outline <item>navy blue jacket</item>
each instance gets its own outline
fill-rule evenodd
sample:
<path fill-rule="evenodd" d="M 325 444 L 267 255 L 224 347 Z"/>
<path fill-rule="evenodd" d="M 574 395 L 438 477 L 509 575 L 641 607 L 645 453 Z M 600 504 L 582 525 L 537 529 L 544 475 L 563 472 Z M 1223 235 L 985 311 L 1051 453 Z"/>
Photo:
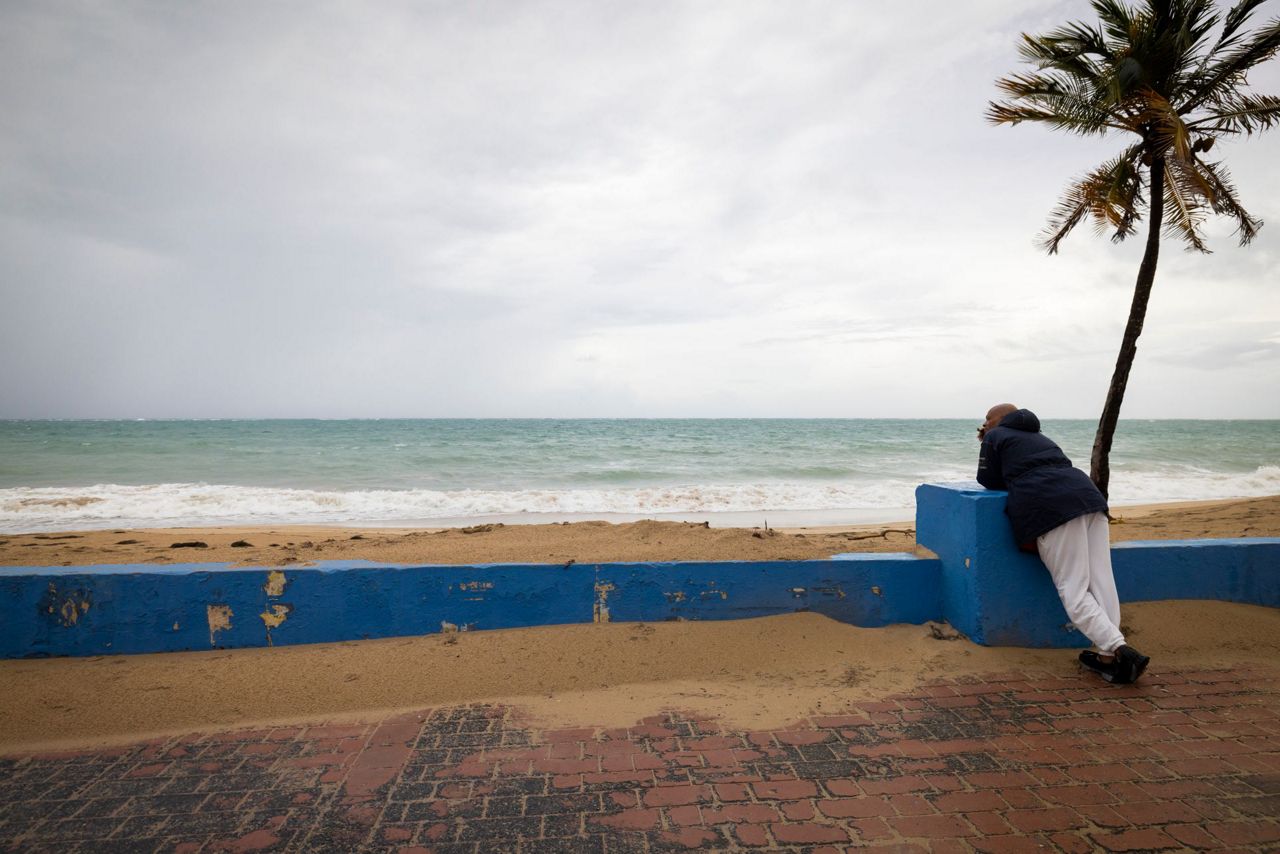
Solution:
<path fill-rule="evenodd" d="M 984 436 L 976 479 L 986 488 L 1008 490 L 1007 514 L 1011 522 L 1015 539 L 1020 544 L 1032 543 L 1040 536 L 1070 520 L 1090 513 L 1107 511 L 1107 501 L 1086 474 L 1072 466 L 1071 462 L 1054 442 L 1041 433 L 1039 420 L 1031 411 L 1022 409 L 1009 414 Z"/>

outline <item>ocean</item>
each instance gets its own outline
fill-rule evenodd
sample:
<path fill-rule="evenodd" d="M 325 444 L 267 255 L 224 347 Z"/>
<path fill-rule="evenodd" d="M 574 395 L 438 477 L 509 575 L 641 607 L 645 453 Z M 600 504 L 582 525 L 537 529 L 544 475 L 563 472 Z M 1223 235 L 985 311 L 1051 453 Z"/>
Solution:
<path fill-rule="evenodd" d="M 449 526 L 487 521 L 520 522 L 653 518 L 711 521 L 711 525 L 810 525 L 889 521 L 913 517 L 913 489 L 922 482 L 971 480 L 976 466 L 975 420 L 746 419 L 566 420 L 404 420 L 0 421 L 0 532 L 140 527 L 270 524 Z M 1120 505 L 1280 494 L 1280 421 L 1122 420 L 1112 455 L 1112 502 Z M 1043 428 L 1086 471 L 1095 421 L 1048 420 Z"/>

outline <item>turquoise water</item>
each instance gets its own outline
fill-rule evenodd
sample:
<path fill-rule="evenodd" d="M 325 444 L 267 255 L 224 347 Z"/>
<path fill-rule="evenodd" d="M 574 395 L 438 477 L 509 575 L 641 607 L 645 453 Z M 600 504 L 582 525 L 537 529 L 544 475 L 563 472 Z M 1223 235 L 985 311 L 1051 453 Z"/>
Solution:
<path fill-rule="evenodd" d="M 976 420 L 669 420 L 0 421 L 0 529 L 12 531 L 124 526 L 296 522 L 410 524 L 506 517 L 564 518 L 762 513 L 819 513 L 823 521 L 854 521 L 901 516 L 919 482 L 971 479 L 977 451 Z M 1113 501 L 1126 503 L 1249 496 L 1280 493 L 1280 422 L 1276 421 L 1122 421 L 1113 455 Z M 1086 470 L 1094 421 L 1046 421 L 1045 430 Z"/>

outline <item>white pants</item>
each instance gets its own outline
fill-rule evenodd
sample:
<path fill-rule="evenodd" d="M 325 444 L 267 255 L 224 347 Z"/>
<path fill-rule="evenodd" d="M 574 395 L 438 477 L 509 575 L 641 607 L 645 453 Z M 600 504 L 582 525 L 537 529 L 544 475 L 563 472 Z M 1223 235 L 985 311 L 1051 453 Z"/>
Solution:
<path fill-rule="evenodd" d="M 1120 607 L 1112 570 L 1110 555 L 1108 519 L 1104 513 L 1092 513 L 1071 520 L 1039 537 L 1037 543 L 1041 558 L 1049 570 L 1065 609 L 1074 626 L 1080 631 L 1104 654 L 1113 653 L 1125 640 L 1120 630 Z"/>

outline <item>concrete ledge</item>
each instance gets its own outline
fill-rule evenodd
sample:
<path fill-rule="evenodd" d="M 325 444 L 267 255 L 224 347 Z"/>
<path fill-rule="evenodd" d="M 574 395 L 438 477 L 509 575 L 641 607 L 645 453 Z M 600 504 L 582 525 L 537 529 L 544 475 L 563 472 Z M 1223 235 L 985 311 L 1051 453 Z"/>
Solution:
<path fill-rule="evenodd" d="M 641 563 L 546 565 L 403 566 L 354 561 L 325 562 L 311 568 L 248 568 L 214 564 L 0 568 L 0 658 L 158 652 L 327 642 L 464 630 L 506 628 L 613 620 L 731 619 L 813 610 L 856 625 L 873 626 L 938 619 L 941 611 L 935 588 L 938 561 L 888 554 L 877 559 L 779 562 Z"/>
<path fill-rule="evenodd" d="M 611 564 L 599 565 L 597 588 L 610 619 L 619 621 L 706 620 L 746 618 L 810 610 L 853 625 L 875 627 L 940 619 L 941 605 L 937 592 L 938 561 L 904 554 L 858 555 L 855 561 L 843 556 L 830 560 L 771 562 Z"/>
<path fill-rule="evenodd" d="M 518 627 L 563 622 L 569 613 L 592 613 L 592 587 L 558 567 L 545 565 L 429 568 L 388 566 L 362 562 L 329 562 L 307 569 L 236 568 L 223 564 L 191 564 L 163 567 L 145 565 L 6 571 L 0 574 L 0 657 L 153 652 L 335 641 L 417 634 L 484 623 L 491 627 Z"/>
<path fill-rule="evenodd" d="M 1115 544 L 1111 550 L 1118 591 L 1123 601 L 1143 601 L 1163 599 L 1208 599 L 1280 607 L 1280 538 L 1238 538 L 1234 539 L 1205 539 L 1177 541 L 1177 548 L 1169 548 L 1169 541 L 1133 541 Z"/>

